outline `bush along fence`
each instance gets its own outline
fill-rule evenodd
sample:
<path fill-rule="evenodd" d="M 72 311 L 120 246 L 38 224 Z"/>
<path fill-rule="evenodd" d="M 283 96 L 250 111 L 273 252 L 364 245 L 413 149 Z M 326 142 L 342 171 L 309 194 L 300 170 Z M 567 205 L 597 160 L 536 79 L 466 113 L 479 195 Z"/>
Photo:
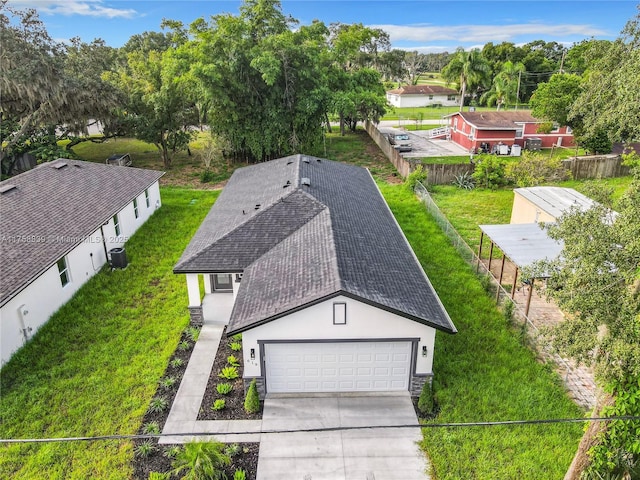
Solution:
<path fill-rule="evenodd" d="M 434 164 L 424 163 L 419 160 L 404 158 L 389 142 L 384 134 L 380 132 L 376 125 L 369 121 L 365 121 L 365 129 L 369 135 L 395 167 L 401 176 L 405 179 L 418 165 L 423 164 L 423 170 L 427 172 L 427 183 L 433 185 L 451 184 L 458 176 L 466 174 L 471 175 L 475 169 L 475 165 L 467 163 L 461 164 Z M 584 179 L 610 178 L 630 175 L 630 168 L 622 165 L 622 160 L 619 154 L 594 156 L 574 157 L 562 161 L 563 167 L 571 172 L 572 178 L 577 180 Z"/>
<path fill-rule="evenodd" d="M 487 292 L 496 298 L 496 303 L 502 305 L 502 310 L 509 321 L 515 320 L 522 328 L 522 334 L 540 353 L 544 357 L 554 362 L 558 372 L 562 376 L 565 385 L 579 405 L 586 409 L 592 408 L 595 400 L 591 391 L 585 389 L 584 373 L 573 367 L 563 358 L 554 353 L 550 349 L 542 340 L 540 331 L 531 320 L 530 315 L 526 315 L 524 308 L 515 301 L 512 294 L 504 288 L 488 267 L 470 246 L 466 243 L 446 217 L 440 210 L 422 183 L 417 182 L 414 191 L 432 217 L 464 260 L 481 275 L 482 282 L 486 282 Z M 526 288 L 533 288 L 528 284 Z"/>

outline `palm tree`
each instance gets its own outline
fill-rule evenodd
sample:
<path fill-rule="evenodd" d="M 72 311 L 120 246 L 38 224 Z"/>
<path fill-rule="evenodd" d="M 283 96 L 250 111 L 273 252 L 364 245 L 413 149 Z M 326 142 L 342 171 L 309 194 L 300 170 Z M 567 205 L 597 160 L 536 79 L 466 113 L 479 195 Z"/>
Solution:
<path fill-rule="evenodd" d="M 458 48 L 453 58 L 448 65 L 443 68 L 442 72 L 442 76 L 448 83 L 458 82 L 461 91 L 460 108 L 461 112 L 463 108 L 465 95 L 468 88 L 470 89 L 475 86 L 480 86 L 488 82 L 490 71 L 490 66 L 479 49 L 473 49 L 467 52 L 462 48 Z"/>
<path fill-rule="evenodd" d="M 507 102 L 508 92 L 507 84 L 504 78 L 499 75 L 494 78 L 494 80 L 491 89 L 483 94 L 480 99 L 480 101 L 488 106 L 497 105 L 497 111 L 499 111 L 503 105 Z"/>

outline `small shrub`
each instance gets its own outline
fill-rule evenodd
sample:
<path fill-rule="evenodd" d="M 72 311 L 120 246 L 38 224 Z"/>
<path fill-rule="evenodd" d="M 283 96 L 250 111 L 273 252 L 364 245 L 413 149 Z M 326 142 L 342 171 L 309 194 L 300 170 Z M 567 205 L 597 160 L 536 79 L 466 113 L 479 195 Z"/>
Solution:
<path fill-rule="evenodd" d="M 226 447 L 225 452 L 228 456 L 232 458 L 236 456 L 241 452 L 241 448 L 239 444 L 235 443 L 236 444 L 230 444 Z"/>
<path fill-rule="evenodd" d="M 239 361 L 234 355 L 229 355 L 231 356 L 227 357 L 227 363 L 231 366 L 237 367 L 240 366 L 240 362 Z"/>
<path fill-rule="evenodd" d="M 187 350 L 191 347 L 191 343 L 189 341 L 185 340 L 179 342 L 177 349 L 183 351 Z"/>
<path fill-rule="evenodd" d="M 236 342 L 234 341 L 230 343 L 229 346 L 233 351 L 239 351 L 242 349 L 242 345 L 240 342 Z"/>
<path fill-rule="evenodd" d="M 216 385 L 216 390 L 218 394 L 225 395 L 229 394 L 233 390 L 233 386 L 229 383 L 220 383 Z"/>
<path fill-rule="evenodd" d="M 246 480 L 246 473 L 244 470 L 240 469 L 239 470 L 235 470 L 233 480 Z"/>
<path fill-rule="evenodd" d="M 141 443 L 135 447 L 135 454 L 140 457 L 146 458 L 150 456 L 154 452 L 156 448 L 154 444 L 151 440 L 146 440 Z"/>
<path fill-rule="evenodd" d="M 200 333 L 200 329 L 196 327 L 190 326 L 185 329 L 185 336 L 190 340 L 194 342 L 196 342 L 198 339 Z"/>
<path fill-rule="evenodd" d="M 208 169 L 207 169 L 200 173 L 200 179 L 201 183 L 208 183 L 214 181 L 215 177 L 216 176 L 214 172 Z"/>
<path fill-rule="evenodd" d="M 476 186 L 493 190 L 506 184 L 505 171 L 505 160 L 495 155 L 486 154 L 478 156 L 478 160 L 472 177 L 475 182 Z"/>
<path fill-rule="evenodd" d="M 522 157 L 506 166 L 505 170 L 505 174 L 508 179 L 513 182 L 519 187 L 525 187 L 536 186 L 546 182 L 561 181 L 570 178 L 570 171 L 563 167 L 562 162 L 559 158 L 549 158 L 548 155 L 526 151 L 524 151 Z"/>
<path fill-rule="evenodd" d="M 172 360 L 171 359 L 170 366 L 174 368 L 178 368 L 184 365 L 184 361 L 180 358 L 176 358 Z"/>
<path fill-rule="evenodd" d="M 474 181 L 472 176 L 468 171 L 463 173 L 455 176 L 452 184 L 458 187 L 458 188 L 470 190 L 475 187 Z"/>
<path fill-rule="evenodd" d="M 236 342 L 240 342 L 242 339 L 242 335 L 241 333 L 237 333 L 231 337 L 232 340 Z"/>
<path fill-rule="evenodd" d="M 158 422 L 153 421 L 143 425 L 142 432 L 146 435 L 150 435 L 159 434 L 160 432 L 160 428 Z"/>
<path fill-rule="evenodd" d="M 514 302 L 511 301 L 507 299 L 504 304 L 503 307 L 503 315 L 508 324 L 512 321 L 514 309 L 515 309 Z"/>
<path fill-rule="evenodd" d="M 167 377 L 165 377 L 160 380 L 159 385 L 164 388 L 169 389 L 173 387 L 176 383 L 176 378 L 171 376 Z"/>
<path fill-rule="evenodd" d="M 172 462 L 173 470 L 170 472 L 178 478 L 209 479 L 220 479 L 225 478 L 224 472 L 224 468 L 231 464 L 231 458 L 224 453 L 225 445 L 220 442 L 215 441 L 213 442 L 188 442 L 179 451 Z"/>
<path fill-rule="evenodd" d="M 251 382 L 245 398 L 244 407 L 246 412 L 250 414 L 257 413 L 260 409 L 260 402 L 255 379 L 254 378 Z"/>
<path fill-rule="evenodd" d="M 242 447 L 242 450 L 244 454 L 248 454 L 250 452 L 250 448 L 246 446 Z"/>
<path fill-rule="evenodd" d="M 489 274 L 484 274 L 486 275 L 481 275 L 480 279 L 480 283 L 484 291 L 488 293 L 491 293 L 492 287 L 491 280 Z"/>
<path fill-rule="evenodd" d="M 423 184 L 427 181 L 427 172 L 423 170 L 422 163 L 415 168 L 415 170 L 408 175 L 405 181 L 405 185 L 409 187 L 412 191 L 419 182 Z"/>
<path fill-rule="evenodd" d="M 426 416 L 434 414 L 434 400 L 432 384 L 429 382 L 425 382 L 422 389 L 418 402 L 418 408 L 422 414 Z"/>
<path fill-rule="evenodd" d="M 171 446 L 166 448 L 163 454 L 166 458 L 171 459 L 175 458 L 177 454 L 181 451 L 181 447 L 178 445 L 173 445 Z"/>
<path fill-rule="evenodd" d="M 168 400 L 162 396 L 158 396 L 153 398 L 150 402 L 149 409 L 150 412 L 157 413 L 164 411 L 169 405 Z"/>
<path fill-rule="evenodd" d="M 170 473 L 150 472 L 148 478 L 148 480 L 170 480 Z"/>
<path fill-rule="evenodd" d="M 224 399 L 216 399 L 213 404 L 212 406 L 212 410 L 217 411 L 224 409 L 226 405 L 226 403 Z"/>
<path fill-rule="evenodd" d="M 230 380 L 238 379 L 239 375 L 237 368 L 232 366 L 230 367 L 224 367 L 221 371 L 218 376 L 225 379 Z"/>

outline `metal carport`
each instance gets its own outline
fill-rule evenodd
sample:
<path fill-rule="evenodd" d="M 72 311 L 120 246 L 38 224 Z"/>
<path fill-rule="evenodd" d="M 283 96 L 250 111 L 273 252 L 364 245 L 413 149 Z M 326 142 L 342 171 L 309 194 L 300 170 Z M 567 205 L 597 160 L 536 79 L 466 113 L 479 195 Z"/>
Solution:
<path fill-rule="evenodd" d="M 480 225 L 481 235 L 478 256 L 478 263 L 482 255 L 483 241 L 486 234 L 491 243 L 488 269 L 491 270 L 493 249 L 495 244 L 503 252 L 502 261 L 498 283 L 501 284 L 504 270 L 505 259 L 508 258 L 516 267 L 511 293 L 512 300 L 513 298 L 519 271 L 541 260 L 554 260 L 559 256 L 563 248 L 563 243 L 550 238 L 540 223 L 522 224 Z M 533 288 L 533 278 L 529 280 L 530 284 L 524 316 L 528 316 Z M 499 288 L 497 295 L 499 297 Z M 546 278 L 542 276 L 538 278 Z"/>

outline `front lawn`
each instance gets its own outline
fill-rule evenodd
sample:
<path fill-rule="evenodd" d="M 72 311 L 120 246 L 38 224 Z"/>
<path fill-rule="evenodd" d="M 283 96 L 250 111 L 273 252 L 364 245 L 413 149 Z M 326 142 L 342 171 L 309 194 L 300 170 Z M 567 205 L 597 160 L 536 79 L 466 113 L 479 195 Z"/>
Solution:
<path fill-rule="evenodd" d="M 494 300 L 487 295 L 472 270 L 460 257 L 417 198 L 404 186 L 379 185 L 385 197 L 459 332 L 456 336 L 439 332 L 436 338 L 434 372 L 434 390 L 441 412 L 431 423 L 463 422 L 581 417 L 583 413 L 568 397 L 557 375 L 550 366 L 538 363 L 533 352 L 518 341 L 518 336 L 496 308 Z M 544 425 L 450 428 L 424 428 L 423 448 L 432 462 L 434 477 L 438 479 L 555 479 L 562 478 L 573 457 L 582 433 L 582 426 L 575 424 L 548 424 Z"/>
<path fill-rule="evenodd" d="M 0 438 L 42 438 L 136 433 L 160 379 L 188 321 L 186 286 L 184 276 L 172 274 L 172 268 L 217 196 L 217 192 L 162 188 L 163 207 L 126 243 L 129 268 L 112 272 L 105 268 L 93 278 L 43 326 L 31 342 L 15 355 L 1 370 Z M 125 479 L 131 476 L 132 445 L 130 441 L 110 441 L 0 445 L 0 477 L 17 479 L 59 479 L 76 478 Z"/>

